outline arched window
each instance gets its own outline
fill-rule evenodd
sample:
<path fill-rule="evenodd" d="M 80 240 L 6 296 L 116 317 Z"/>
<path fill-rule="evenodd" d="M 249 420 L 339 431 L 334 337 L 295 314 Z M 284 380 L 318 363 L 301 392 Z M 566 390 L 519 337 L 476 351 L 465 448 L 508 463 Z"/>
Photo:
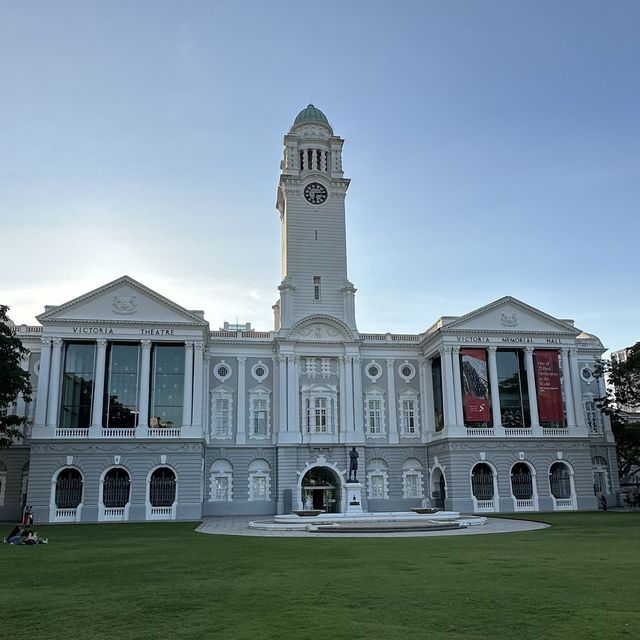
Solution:
<path fill-rule="evenodd" d="M 368 490 L 368 499 L 388 499 L 388 466 L 385 460 L 378 458 L 373 458 L 368 464 L 367 484 Z"/>
<path fill-rule="evenodd" d="M 553 497 L 557 499 L 564 499 L 571 498 L 571 490 L 570 471 L 565 463 L 557 462 L 551 466 L 549 473 L 550 490 Z"/>
<path fill-rule="evenodd" d="M 533 484 L 531 472 L 529 466 L 521 462 L 516 464 L 512 467 L 511 474 L 511 483 L 513 496 L 519 500 L 529 500 L 533 498 Z"/>
<path fill-rule="evenodd" d="M 160 467 L 153 472 L 150 479 L 149 496 L 150 503 L 152 507 L 169 507 L 174 504 L 176 496 L 176 476 L 172 469 L 165 467 Z"/>
<path fill-rule="evenodd" d="M 403 481 L 403 498 L 423 498 L 423 492 L 422 465 L 418 459 L 409 459 L 404 462 L 402 469 L 403 469 L 402 477 Z"/>
<path fill-rule="evenodd" d="M 210 501 L 232 501 L 232 486 L 233 468 L 230 462 L 224 459 L 219 459 L 212 464 L 211 471 L 210 496 Z"/>
<path fill-rule="evenodd" d="M 74 468 L 65 468 L 59 474 L 56 482 L 55 497 L 55 504 L 58 509 L 75 509 L 82 502 L 83 488 L 83 480 L 80 471 Z"/>
<path fill-rule="evenodd" d="M 249 465 L 249 501 L 265 501 L 270 499 L 270 465 L 265 459 L 256 459 Z"/>
<path fill-rule="evenodd" d="M 610 493 L 609 468 L 606 459 L 601 456 L 595 456 L 592 460 L 592 466 L 594 482 L 594 492 L 606 494 Z"/>
<path fill-rule="evenodd" d="M 128 472 L 122 468 L 111 468 L 105 475 L 103 483 L 103 503 L 106 508 L 121 508 L 126 506 L 129 501 L 130 491 L 130 477 Z"/>
<path fill-rule="evenodd" d="M 474 497 L 478 500 L 492 500 L 494 495 L 494 483 L 493 472 L 490 466 L 485 463 L 478 463 L 473 467 L 471 481 L 472 479 L 472 490 Z"/>

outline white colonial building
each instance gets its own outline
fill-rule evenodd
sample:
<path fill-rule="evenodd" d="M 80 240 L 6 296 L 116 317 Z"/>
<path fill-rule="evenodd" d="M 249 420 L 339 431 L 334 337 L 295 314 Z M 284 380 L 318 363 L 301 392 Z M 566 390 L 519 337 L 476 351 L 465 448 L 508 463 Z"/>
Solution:
<path fill-rule="evenodd" d="M 594 398 L 603 393 L 592 374 L 593 363 L 605 350 L 599 339 L 576 328 L 571 320 L 555 318 L 508 296 L 459 317 L 443 316 L 423 332 L 408 335 L 359 333 L 356 323 L 354 285 L 348 280 L 345 229 L 345 198 L 349 183 L 342 170 L 342 139 L 335 135 L 324 114 L 311 105 L 300 113 L 285 138 L 277 200 L 282 232 L 282 276 L 272 332 L 236 326 L 212 332 L 201 311 L 187 310 L 126 276 L 63 304 L 45 307 L 38 326 L 15 327 L 31 354 L 23 366 L 30 371 L 35 393 L 31 404 L 17 398 L 17 409 L 31 418 L 24 441 L 0 453 L 0 519 L 16 519 L 25 504 L 32 505 L 35 517 L 44 522 L 193 519 L 209 515 L 277 513 L 309 505 L 329 511 L 343 511 L 350 448 L 357 447 L 365 510 L 400 510 L 421 506 L 426 498 L 436 506 L 466 512 L 495 512 L 596 509 L 595 490 L 615 501 L 618 487 L 614 443 L 608 421 L 595 409 Z"/>

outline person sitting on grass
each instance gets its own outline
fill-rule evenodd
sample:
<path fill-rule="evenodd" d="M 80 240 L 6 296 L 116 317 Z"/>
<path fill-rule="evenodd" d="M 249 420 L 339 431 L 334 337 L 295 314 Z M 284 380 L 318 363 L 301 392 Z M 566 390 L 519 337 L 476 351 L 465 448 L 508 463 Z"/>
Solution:
<path fill-rule="evenodd" d="M 23 528 L 21 524 L 17 524 L 10 532 L 5 540 L 9 544 L 20 544 L 22 541 L 22 534 Z"/>

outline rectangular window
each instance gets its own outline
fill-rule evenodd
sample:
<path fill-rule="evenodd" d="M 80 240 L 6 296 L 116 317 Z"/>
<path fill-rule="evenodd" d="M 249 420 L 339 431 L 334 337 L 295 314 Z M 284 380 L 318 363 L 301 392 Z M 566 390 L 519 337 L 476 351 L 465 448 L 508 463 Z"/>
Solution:
<path fill-rule="evenodd" d="M 320 301 L 321 297 L 321 279 L 318 275 L 313 277 L 313 282 L 314 300 Z"/>
<path fill-rule="evenodd" d="M 214 422 L 214 435 L 220 437 L 224 437 L 228 435 L 230 430 L 230 426 L 229 422 L 230 414 L 229 399 L 216 399 L 216 408 Z"/>
<path fill-rule="evenodd" d="M 252 484 L 252 500 L 267 500 L 267 486 L 266 477 L 262 476 L 253 476 L 251 480 Z"/>
<path fill-rule="evenodd" d="M 95 343 L 67 343 L 65 352 L 59 426 L 63 428 L 88 428 L 91 424 L 91 414 L 93 395 L 93 388 L 95 364 Z"/>
<path fill-rule="evenodd" d="M 368 400 L 368 421 L 369 433 L 374 434 L 381 434 L 381 400 Z"/>
<path fill-rule="evenodd" d="M 253 431 L 254 435 L 264 436 L 268 435 L 267 406 L 267 402 L 266 399 L 253 399 Z"/>
<path fill-rule="evenodd" d="M 434 409 L 434 418 L 436 431 L 441 431 L 444 426 L 443 399 L 442 376 L 442 369 L 440 356 L 432 361 L 432 382 Z"/>
<path fill-rule="evenodd" d="M 215 476 L 214 481 L 214 501 L 227 501 L 229 492 L 229 478 L 226 476 Z"/>
<path fill-rule="evenodd" d="M 405 480 L 405 489 L 407 498 L 415 498 L 419 497 L 419 493 L 418 476 L 412 473 L 406 475 Z"/>
<path fill-rule="evenodd" d="M 529 409 L 526 374 L 524 363 L 524 353 L 520 350 L 499 350 L 496 355 L 498 379 L 500 407 L 503 426 L 507 428 L 517 428 L 530 427 Z"/>
<path fill-rule="evenodd" d="M 155 344 L 153 348 L 152 387 L 152 399 L 150 417 L 150 427 L 181 427 L 182 417 L 184 386 L 184 367 L 185 359 L 184 346 Z"/>
<path fill-rule="evenodd" d="M 327 433 L 327 402 L 326 398 L 315 398 L 314 424 L 314 428 L 315 432 L 320 433 Z"/>
<path fill-rule="evenodd" d="M 140 349 L 138 344 L 123 344 L 111 343 L 109 346 L 107 387 L 106 392 L 107 396 L 104 403 L 104 411 L 105 415 L 103 423 L 107 428 L 133 428 L 137 427 L 138 411 L 139 375 Z"/>
<path fill-rule="evenodd" d="M 384 475 L 371 475 L 371 498 L 376 499 L 384 499 Z"/>
<path fill-rule="evenodd" d="M 404 428 L 405 433 L 412 435 L 416 434 L 415 405 L 414 400 L 403 400 L 402 403 L 403 422 Z"/>

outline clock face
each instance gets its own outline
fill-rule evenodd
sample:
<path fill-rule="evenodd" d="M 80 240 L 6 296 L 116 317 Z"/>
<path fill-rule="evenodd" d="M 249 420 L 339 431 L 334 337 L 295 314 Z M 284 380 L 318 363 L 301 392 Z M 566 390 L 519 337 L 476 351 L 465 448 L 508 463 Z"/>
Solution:
<path fill-rule="evenodd" d="M 307 185 L 304 189 L 304 195 L 307 201 L 312 204 L 323 204 L 326 200 L 328 196 L 327 189 L 321 184 L 316 182 L 312 182 Z"/>

